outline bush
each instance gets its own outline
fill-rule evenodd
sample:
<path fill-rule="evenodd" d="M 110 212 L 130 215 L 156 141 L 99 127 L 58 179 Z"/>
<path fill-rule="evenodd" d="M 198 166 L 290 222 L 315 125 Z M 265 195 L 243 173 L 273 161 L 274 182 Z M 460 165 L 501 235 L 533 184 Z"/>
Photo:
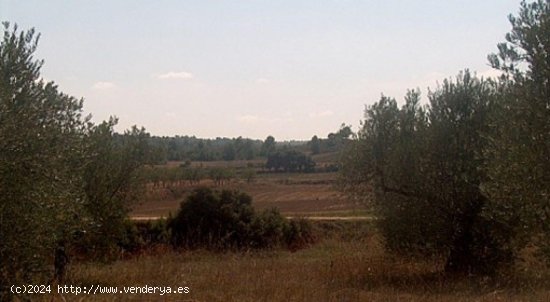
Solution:
<path fill-rule="evenodd" d="M 142 249 L 146 245 L 139 231 L 137 224 L 127 219 L 124 223 L 124 232 L 118 243 L 118 245 L 122 250 L 124 252 L 134 253 Z"/>
<path fill-rule="evenodd" d="M 127 220 L 125 223 L 125 232 L 123 237 L 118 241 L 118 246 L 122 251 L 124 253 L 136 254 L 146 249 L 152 248 L 156 246 L 170 244 L 170 234 L 168 227 L 167 220 L 163 219 L 142 222 Z"/>
<path fill-rule="evenodd" d="M 165 244 L 169 243 L 170 239 L 170 232 L 168 228 L 168 221 L 165 219 L 160 219 L 152 222 L 148 221 L 143 229 L 142 234 L 144 234 L 145 242 L 152 245 L 159 244 Z"/>
<path fill-rule="evenodd" d="M 270 248 L 281 245 L 283 243 L 285 235 L 285 231 L 288 225 L 288 221 L 281 215 L 277 209 L 274 208 L 265 210 L 258 215 L 256 215 L 251 225 L 251 235 L 250 246 L 258 248 Z"/>
<path fill-rule="evenodd" d="M 297 220 L 291 220 L 285 230 L 285 240 L 287 245 L 290 250 L 294 251 L 298 249 L 303 248 L 310 244 L 314 243 L 316 241 L 316 237 L 314 233 L 312 224 L 306 219 L 301 218 Z"/>
<path fill-rule="evenodd" d="M 176 216 L 169 222 L 169 228 L 172 232 L 171 241 L 176 246 L 183 246 L 191 248 L 201 247 L 220 248 L 227 248 L 232 246 L 239 247 L 246 245 L 246 240 L 249 236 L 249 228 L 253 219 L 254 213 L 251 203 L 251 199 L 248 195 L 234 191 L 224 190 L 220 192 L 215 192 L 207 188 L 198 188 L 181 205 L 180 209 Z"/>
<path fill-rule="evenodd" d="M 257 214 L 251 205 L 252 200 L 249 195 L 235 191 L 226 190 L 216 191 L 206 188 L 198 188 L 182 204 L 177 214 L 168 224 L 172 244 L 176 247 L 220 249 L 237 248 L 273 248 L 283 246 L 296 249 L 312 242 L 314 237 L 311 225 L 305 220 L 290 222 L 280 214 L 277 209 L 270 209 Z"/>

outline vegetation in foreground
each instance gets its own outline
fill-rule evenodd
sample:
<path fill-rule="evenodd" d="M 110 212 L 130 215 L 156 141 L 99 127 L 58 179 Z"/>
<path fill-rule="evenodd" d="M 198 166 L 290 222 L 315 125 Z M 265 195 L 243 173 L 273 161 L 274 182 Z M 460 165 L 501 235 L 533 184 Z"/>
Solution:
<path fill-rule="evenodd" d="M 133 301 L 137 300 L 192 301 L 419 301 L 548 301 L 550 297 L 550 271 L 541 269 L 538 263 L 528 260 L 507 271 L 503 271 L 491 278 L 475 276 L 450 277 L 441 273 L 445 261 L 420 261 L 391 256 L 385 253 L 380 236 L 373 232 L 372 226 L 367 222 L 317 222 L 314 226 L 322 241 L 308 248 L 293 252 L 285 250 L 228 252 L 222 253 L 200 250 L 176 252 L 160 249 L 144 253 L 128 260 L 117 261 L 111 264 L 83 263 L 72 264 L 67 279 L 67 283 L 83 286 L 94 284 L 105 286 L 188 286 L 191 292 L 185 295 L 121 294 L 114 296 L 109 294 L 85 297 L 85 301 Z M 67 300 L 78 297 L 65 294 Z"/>

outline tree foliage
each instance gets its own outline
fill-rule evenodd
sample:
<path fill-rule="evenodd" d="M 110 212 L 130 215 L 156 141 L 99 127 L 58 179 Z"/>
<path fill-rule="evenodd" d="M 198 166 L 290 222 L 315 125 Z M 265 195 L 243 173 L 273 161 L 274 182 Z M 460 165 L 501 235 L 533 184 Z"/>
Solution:
<path fill-rule="evenodd" d="M 263 141 L 239 137 L 237 138 L 227 138 L 205 139 L 198 138 L 194 136 L 180 136 L 176 135 L 175 137 L 163 137 L 153 136 L 149 138 L 150 145 L 154 152 L 156 162 L 161 163 L 168 161 L 185 161 L 189 160 L 196 161 L 237 160 L 248 160 L 260 155 L 264 156 L 262 148 Z"/>
<path fill-rule="evenodd" d="M 108 216 L 114 214 L 119 222 L 123 217 L 123 205 L 132 191 L 130 184 L 135 169 L 144 162 L 143 130 L 134 129 L 126 134 L 118 136 L 113 133 L 114 120 L 96 126 L 81 114 L 83 101 L 62 93 L 53 82 L 44 82 L 39 75 L 43 62 L 33 58 L 39 38 L 32 29 L 26 32 L 19 31 L 16 25 L 10 30 L 9 24 L 5 23 L 0 48 L 0 285 L 2 293 L 7 293 L 6 286 L 20 282 L 34 283 L 45 281 L 53 275 L 47 266 L 56 246 L 68 242 L 73 242 L 84 233 L 96 233 L 96 226 L 103 226 L 100 238 L 108 237 L 115 221 Z"/>
<path fill-rule="evenodd" d="M 274 137 L 270 135 L 264 140 L 264 141 L 261 147 L 260 154 L 267 157 L 268 156 L 276 150 L 276 142 Z"/>
<path fill-rule="evenodd" d="M 289 149 L 285 149 L 283 150 L 278 150 L 270 154 L 267 159 L 266 166 L 267 169 L 276 171 L 293 172 L 301 171 L 304 172 L 314 172 L 315 163 L 310 157 L 302 153 L 295 150 Z"/>
<path fill-rule="evenodd" d="M 351 139 L 355 137 L 355 133 L 352 131 L 351 126 L 344 123 L 342 123 L 338 131 L 329 133 L 326 138 L 320 138 L 316 135 L 313 136 L 311 140 L 307 142 L 308 150 L 314 155 L 322 153 L 339 152 L 343 150 L 348 147 L 348 143 Z"/>
<path fill-rule="evenodd" d="M 82 118 L 82 101 L 60 93 L 53 82 L 47 83 L 40 79 L 40 69 L 43 62 L 34 59 L 33 54 L 37 46 L 38 38 L 33 29 L 26 32 L 19 31 L 15 25 L 10 32 L 9 24 L 5 23 L 2 41 L 0 45 L 0 255 L 0 284 L 3 292 L 7 284 L 16 280 L 33 281 L 44 270 L 43 266 L 57 241 L 64 237 L 63 230 L 72 228 L 76 223 L 74 215 L 81 209 L 83 197 L 79 189 L 81 170 L 79 163 L 83 156 L 84 150 L 81 144 L 81 137 L 86 128 L 86 119 Z"/>
<path fill-rule="evenodd" d="M 492 114 L 491 129 L 487 136 L 490 143 L 484 154 L 486 159 L 487 182 L 483 186 L 484 192 L 490 197 L 491 207 L 484 212 L 486 216 L 507 226 L 510 232 L 514 234 L 514 240 L 509 243 L 517 249 L 523 247 L 532 236 L 539 236 L 535 243 L 546 253 L 546 258 L 550 260 L 550 70 L 550 1 L 539 0 L 529 4 L 522 2 L 518 17 L 510 16 L 512 31 L 506 35 L 506 42 L 498 45 L 499 53 L 488 56 L 492 66 L 503 72 L 500 102 Z"/>
<path fill-rule="evenodd" d="M 321 149 L 320 150 L 321 146 L 320 141 L 316 134 L 314 135 L 311 140 L 308 144 L 310 148 L 311 153 L 314 155 L 319 154 Z"/>
<path fill-rule="evenodd" d="M 399 108 L 395 100 L 385 97 L 366 109 L 364 123 L 356 141 L 348 148 L 343 161 L 344 187 L 371 205 L 379 216 L 379 226 L 385 238 L 387 247 L 394 251 L 447 257 L 445 271 L 467 273 L 489 273 L 503 265 L 511 264 L 520 250 L 531 240 L 544 251 L 550 238 L 550 203 L 548 199 L 550 184 L 550 93 L 549 78 L 550 2 L 540 0 L 530 4 L 523 2 L 518 17 L 511 16 L 512 32 L 506 36 L 507 42 L 498 45 L 499 53 L 488 57 L 492 65 L 504 72 L 499 82 L 475 78 L 467 70 L 454 80 L 446 80 L 428 95 L 429 103 L 423 107 L 419 105 L 419 92 L 411 91 L 406 95 L 404 107 Z"/>
<path fill-rule="evenodd" d="M 352 154 L 347 156 L 348 162 L 344 162 L 344 175 L 348 184 L 362 189 L 354 191 L 374 200 L 374 207 L 380 217 L 379 225 L 389 248 L 395 251 L 443 255 L 447 256 L 446 270 L 469 272 L 487 267 L 501 260 L 490 252 L 493 247 L 491 242 L 487 240 L 486 222 L 480 214 L 486 200 L 479 188 L 483 176 L 480 172 L 481 163 L 479 157 L 485 144 L 481 136 L 494 95 L 495 88 L 492 82 L 479 80 L 466 71 L 453 80 L 445 80 L 441 86 L 429 94 L 429 105 L 421 107 L 419 91 L 409 91 L 405 98 L 405 104 L 399 109 L 395 100 L 383 96 L 379 102 L 367 108 L 363 128 L 359 134 L 359 138 Z"/>
<path fill-rule="evenodd" d="M 110 120 L 91 127 L 84 138 L 87 147 L 83 178 L 83 188 L 85 196 L 84 218 L 90 222 L 83 227 L 87 232 L 83 238 L 85 246 L 98 256 L 104 258 L 117 249 L 116 243 L 124 236 L 125 220 L 130 209 L 130 205 L 137 200 L 143 189 L 140 172 L 140 167 L 151 159 L 147 141 L 149 136 L 143 128 L 139 129 L 135 126 L 121 135 L 115 133 L 113 128 L 117 121 L 113 117 Z"/>

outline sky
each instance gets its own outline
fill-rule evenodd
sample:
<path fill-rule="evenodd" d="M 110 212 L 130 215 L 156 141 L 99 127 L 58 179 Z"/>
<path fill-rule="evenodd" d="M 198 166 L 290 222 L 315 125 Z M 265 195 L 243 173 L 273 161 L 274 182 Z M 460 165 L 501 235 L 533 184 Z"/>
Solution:
<path fill-rule="evenodd" d="M 45 61 L 41 74 L 46 80 L 55 82 L 64 93 L 84 99 L 84 109 L 97 123 L 113 115 L 119 118 L 118 132 L 135 125 L 142 126 L 154 136 L 192 135 L 205 138 L 240 136 L 259 139 L 272 135 L 276 140 L 309 139 L 314 135 L 325 137 L 345 123 L 358 130 L 366 106 L 379 100 L 382 94 L 395 97 L 400 104 L 407 89 L 420 88 L 426 101 L 428 87 L 435 88 L 443 79 L 456 76 L 458 72 L 467 68 L 482 76 L 493 76 L 497 73 L 488 66 L 487 55 L 497 51 L 496 46 L 511 29 L 507 16 L 518 12 L 520 0 L 362 0 L 312 0 L 158 1 L 120 0 L 114 1 L 0 0 L 0 20 L 15 23 L 24 30 L 34 27 L 41 34 L 36 57 Z"/>

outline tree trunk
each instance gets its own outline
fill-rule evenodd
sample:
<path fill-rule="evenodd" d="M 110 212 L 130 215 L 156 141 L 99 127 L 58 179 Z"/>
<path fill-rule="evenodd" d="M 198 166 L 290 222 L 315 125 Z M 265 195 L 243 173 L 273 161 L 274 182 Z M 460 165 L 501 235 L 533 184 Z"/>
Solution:
<path fill-rule="evenodd" d="M 473 274 L 483 272 L 485 267 L 482 259 L 478 259 L 480 254 L 475 251 L 475 245 L 474 230 L 475 224 L 479 217 L 483 205 L 485 201 L 485 198 L 480 193 L 479 196 L 466 207 L 462 214 L 455 218 L 455 222 L 454 224 L 456 228 L 455 234 L 448 258 L 445 267 L 445 272 L 455 274 Z"/>
<path fill-rule="evenodd" d="M 455 238 L 445 265 L 445 272 L 453 274 L 470 274 L 474 272 L 476 268 L 475 267 L 476 258 L 472 250 L 472 243 L 471 228 L 464 230 Z"/>

